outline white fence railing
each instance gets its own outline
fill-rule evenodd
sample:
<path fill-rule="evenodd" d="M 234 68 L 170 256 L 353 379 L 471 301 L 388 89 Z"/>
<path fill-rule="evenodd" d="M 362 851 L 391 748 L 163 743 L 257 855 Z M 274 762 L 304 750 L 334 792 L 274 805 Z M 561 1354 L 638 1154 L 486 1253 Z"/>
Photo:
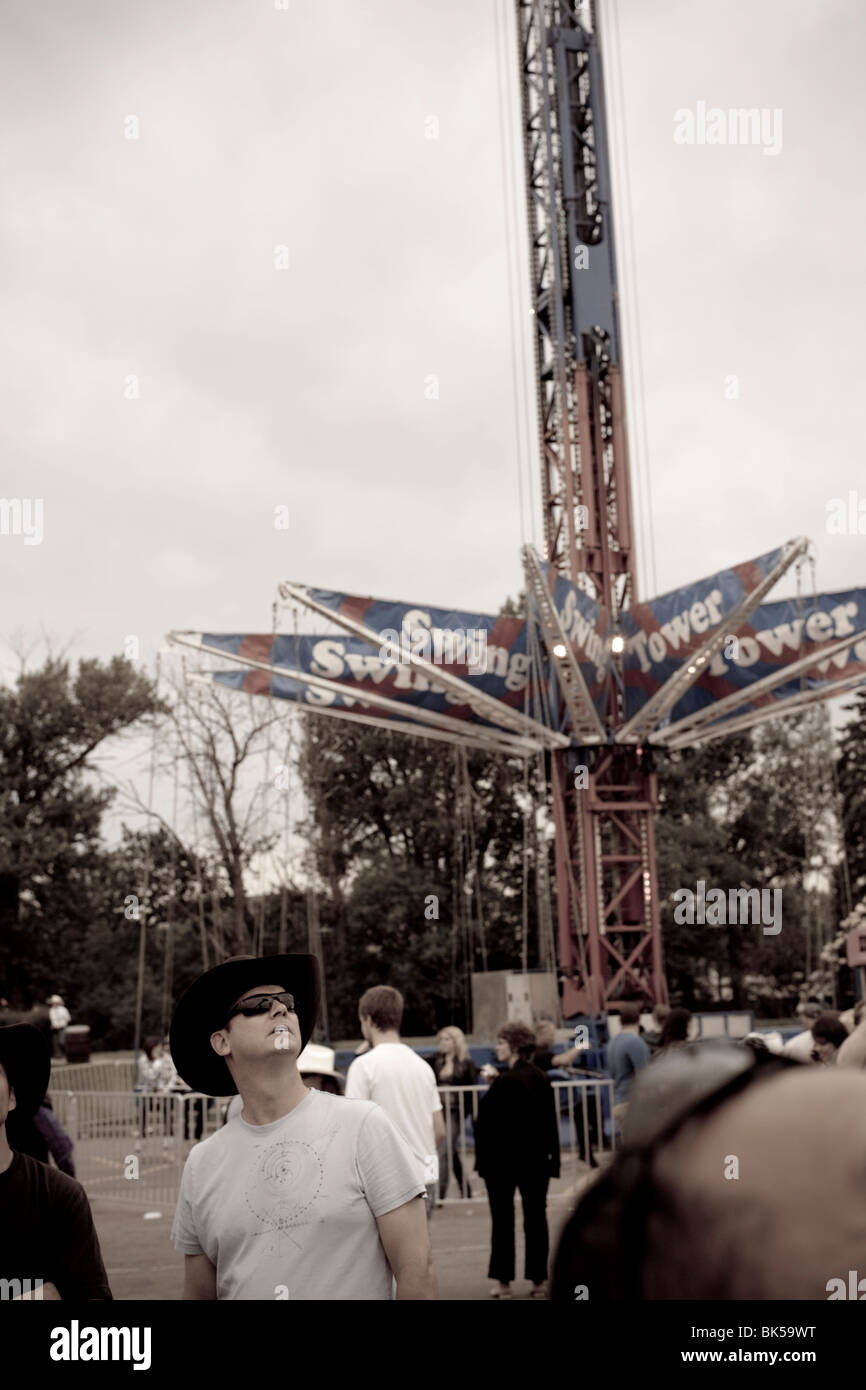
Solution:
<path fill-rule="evenodd" d="M 73 1141 L 76 1176 L 92 1199 L 103 1198 L 170 1213 L 176 1204 L 184 1162 L 192 1145 L 222 1126 L 226 1101 L 190 1093 L 136 1094 L 131 1091 L 63 1090 L 55 1080 L 51 1091 L 55 1114 Z M 590 1159 L 608 1153 L 614 1145 L 609 1133 L 613 1082 L 600 1078 L 552 1082 L 560 1121 L 562 1177 L 551 1184 L 551 1197 L 565 1195 Z M 440 1149 L 441 1192 L 446 1203 L 468 1200 L 470 1186 L 474 1199 L 485 1196 L 483 1184 L 475 1173 L 472 1122 L 486 1086 L 451 1087 L 440 1087 L 447 1135 Z"/>
<path fill-rule="evenodd" d="M 194 1094 L 136 1094 L 132 1092 L 67 1091 L 55 1086 L 51 1092 L 54 1112 L 72 1140 L 76 1176 L 92 1199 L 100 1197 L 155 1209 L 172 1209 L 176 1203 L 183 1166 L 189 1150 L 196 1141 L 214 1132 L 221 1125 L 224 1102 Z"/>
<path fill-rule="evenodd" d="M 560 1129 L 561 1176 L 550 1184 L 550 1197 L 566 1195 L 581 1171 L 579 1164 L 594 1163 L 611 1152 L 615 1144 L 610 1117 L 613 1103 L 613 1081 L 602 1077 L 552 1081 Z M 471 1189 L 473 1197 L 485 1195 L 484 1187 L 474 1172 L 474 1139 L 472 1128 L 480 1100 L 488 1088 L 477 1086 L 439 1086 L 439 1093 L 443 1103 L 446 1136 L 439 1148 L 440 1200 L 447 1203 L 466 1200 Z"/>
<path fill-rule="evenodd" d="M 49 1090 L 52 1095 L 55 1091 L 119 1093 L 133 1090 L 136 1078 L 136 1063 L 131 1059 L 116 1059 L 66 1065 L 53 1063 Z"/>

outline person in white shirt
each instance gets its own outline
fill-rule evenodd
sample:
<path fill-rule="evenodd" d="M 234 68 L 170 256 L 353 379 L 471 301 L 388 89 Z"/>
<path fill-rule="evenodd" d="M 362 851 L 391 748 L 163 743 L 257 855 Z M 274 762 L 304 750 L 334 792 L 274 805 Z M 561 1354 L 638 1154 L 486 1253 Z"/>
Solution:
<path fill-rule="evenodd" d="M 427 1214 L 429 1218 L 436 1201 L 439 1172 L 438 1148 L 446 1133 L 442 1106 L 433 1069 L 400 1038 L 404 1001 L 399 991 L 389 986 L 376 986 L 366 991 L 359 1001 L 359 1017 L 363 1036 L 371 1049 L 354 1059 L 347 1072 L 346 1098 L 373 1100 L 386 1112 L 412 1152 L 427 1191 Z"/>
<path fill-rule="evenodd" d="M 291 954 L 264 958 L 234 957 L 200 976 L 180 999 L 170 1028 L 171 1053 L 179 1075 L 194 1091 L 213 1096 L 242 1095 L 242 1112 L 189 1151 L 171 1237 L 185 1257 L 184 1299 L 327 1301 L 436 1299 L 436 1285 L 423 1202 L 424 1190 L 411 1153 L 379 1105 L 306 1088 L 296 1064 L 313 1031 L 320 994 L 319 966 L 314 955 Z"/>
<path fill-rule="evenodd" d="M 60 995 L 54 994 L 48 998 L 50 1024 L 52 1032 L 53 1046 L 52 1050 L 55 1058 L 66 1059 L 66 1030 L 71 1021 L 71 1016 Z"/>
<path fill-rule="evenodd" d="M 804 1031 L 797 1034 L 785 1043 L 782 1050 L 783 1054 L 805 1063 L 811 1063 L 814 1042 L 811 1030 L 812 1025 L 824 1012 L 818 1003 L 806 1002 L 799 1005 L 796 1010 L 796 1015 L 804 1026 Z"/>

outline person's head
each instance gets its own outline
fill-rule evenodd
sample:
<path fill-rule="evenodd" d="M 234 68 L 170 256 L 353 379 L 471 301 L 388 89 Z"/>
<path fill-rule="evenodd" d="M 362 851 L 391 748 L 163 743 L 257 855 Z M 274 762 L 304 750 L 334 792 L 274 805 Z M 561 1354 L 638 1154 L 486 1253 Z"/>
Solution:
<path fill-rule="evenodd" d="M 536 1042 L 539 1049 L 549 1049 L 555 1044 L 555 1028 L 553 1022 L 548 1019 L 543 1019 L 538 1022 L 535 1031 Z"/>
<path fill-rule="evenodd" d="M 399 1033 L 403 1015 L 404 1001 L 400 991 L 390 986 L 383 985 L 370 988 L 361 997 L 358 1008 L 362 1034 L 367 1042 L 372 1042 L 374 1034 Z"/>
<path fill-rule="evenodd" d="M 0 1129 L 4 1129 L 9 1113 L 16 1108 L 14 1089 L 10 1082 L 4 1066 L 0 1062 Z"/>
<path fill-rule="evenodd" d="M 640 1023 L 640 1015 L 641 1011 L 639 1003 L 633 1002 L 626 1002 L 621 1005 L 619 1013 L 620 1023 L 622 1029 L 627 1029 L 638 1030 Z"/>
<path fill-rule="evenodd" d="M 244 991 L 231 1006 L 221 1027 L 212 1032 L 210 1042 L 213 1051 L 224 1060 L 236 1085 L 241 1090 L 241 1079 L 251 1076 L 269 1078 L 295 1066 L 302 1047 L 298 1017 L 293 1007 L 289 1006 L 287 994 L 281 984 L 264 983 Z"/>
<path fill-rule="evenodd" d="M 664 1003 L 657 1003 L 654 1007 L 652 1013 L 652 1018 L 657 1029 L 661 1029 L 670 1012 L 670 1006 Z"/>
<path fill-rule="evenodd" d="M 498 1031 L 496 1044 L 497 1058 L 511 1065 L 516 1061 L 531 1061 L 537 1046 L 534 1030 L 525 1023 L 518 1021 L 509 1021 L 502 1025 Z"/>
<path fill-rule="evenodd" d="M 796 1010 L 796 1015 L 804 1031 L 810 1030 L 813 1024 L 824 1012 L 820 1004 L 814 1001 L 809 1000 L 807 1001 L 801 1001 Z"/>
<path fill-rule="evenodd" d="M 829 1012 L 819 1016 L 812 1025 L 813 1053 L 814 1059 L 824 1063 L 830 1063 L 835 1059 L 836 1053 L 848 1036 L 847 1030 L 837 1014 Z"/>
<path fill-rule="evenodd" d="M 329 1076 L 316 1073 L 303 1074 L 303 1081 L 305 1086 L 310 1089 L 338 1095 L 342 1094 L 339 1082 Z"/>
<path fill-rule="evenodd" d="M 298 1058 L 297 1068 L 304 1084 L 308 1088 L 342 1096 L 345 1079 L 336 1071 L 334 1050 L 321 1044 L 309 1043 Z"/>
<path fill-rule="evenodd" d="M 670 1010 L 662 1026 L 659 1042 L 660 1047 L 664 1047 L 674 1043 L 681 1043 L 687 1040 L 692 1016 L 689 1010 L 682 1008 L 675 1008 Z"/>
<path fill-rule="evenodd" d="M 462 1062 L 468 1058 L 468 1049 L 463 1031 L 458 1027 L 449 1025 L 441 1029 L 437 1036 L 438 1050 L 446 1057 L 450 1057 Z"/>
<path fill-rule="evenodd" d="M 34 1114 L 42 1103 L 46 1094 L 50 1077 L 50 1046 L 40 1032 L 29 1025 L 5 1025 L 0 1030 L 0 1141 L 7 1143 L 5 1127 L 10 1114 L 17 1111 L 17 1118 L 26 1121 Z"/>
<path fill-rule="evenodd" d="M 143 1044 L 143 1050 L 146 1056 L 149 1061 L 155 1061 L 160 1059 L 162 1055 L 162 1041 L 158 1036 L 154 1035 L 145 1038 Z"/>
<path fill-rule="evenodd" d="M 292 1092 L 300 1086 L 296 1063 L 300 1051 L 312 1037 L 321 996 L 321 977 L 318 957 L 309 953 L 289 953 L 263 957 L 247 955 L 233 956 L 199 975 L 182 994 L 174 1010 L 169 1035 L 171 1060 L 180 1080 L 192 1090 L 206 1095 L 224 1097 L 243 1090 L 240 1079 L 242 1072 L 248 1085 L 248 1099 L 256 1104 L 256 1095 Z"/>
<path fill-rule="evenodd" d="M 826 1299 L 828 1281 L 856 1268 L 866 1221 L 866 1185 L 863 1181 L 866 1146 L 866 1076 L 859 1071 L 818 1072 L 791 1059 L 716 1042 L 686 1045 L 653 1063 L 636 1077 L 626 1120 L 626 1141 L 601 1179 L 587 1190 L 566 1230 L 555 1263 L 553 1298 L 573 1300 L 576 1285 L 587 1285 L 589 1299 L 796 1300 Z"/>

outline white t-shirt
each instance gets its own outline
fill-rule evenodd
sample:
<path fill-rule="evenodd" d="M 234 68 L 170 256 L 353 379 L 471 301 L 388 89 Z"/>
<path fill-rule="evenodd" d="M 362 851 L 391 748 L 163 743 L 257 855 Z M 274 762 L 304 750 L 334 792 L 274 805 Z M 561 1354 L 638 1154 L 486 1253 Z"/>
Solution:
<path fill-rule="evenodd" d="M 806 1030 L 795 1035 L 785 1043 L 782 1050 L 783 1054 L 803 1062 L 809 1062 L 811 1058 L 811 1053 L 814 1047 L 814 1041 L 811 1030 Z"/>
<path fill-rule="evenodd" d="M 217 1299 L 264 1300 L 387 1300 L 393 1298 L 393 1281 L 375 1219 L 424 1194 L 412 1156 L 380 1106 L 310 1090 L 304 1100 L 284 1117 L 264 1126 L 250 1125 L 240 1115 L 191 1150 L 185 1165 L 172 1232 L 174 1246 L 184 1254 L 206 1254 L 216 1267 Z"/>
<path fill-rule="evenodd" d="M 406 1142 L 418 1162 L 424 1184 L 436 1183 L 439 1173 L 432 1117 L 434 1111 L 442 1110 L 435 1073 L 429 1065 L 404 1043 L 379 1044 L 352 1062 L 347 1073 L 346 1098 L 373 1100 L 384 1109 Z"/>

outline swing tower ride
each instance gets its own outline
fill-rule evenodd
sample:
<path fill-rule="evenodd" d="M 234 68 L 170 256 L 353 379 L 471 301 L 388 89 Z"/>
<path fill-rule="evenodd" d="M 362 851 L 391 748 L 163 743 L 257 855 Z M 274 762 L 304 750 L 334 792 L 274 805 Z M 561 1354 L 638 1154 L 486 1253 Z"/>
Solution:
<path fill-rule="evenodd" d="M 558 962 L 564 1016 L 597 1016 L 628 998 L 650 1004 L 666 1000 L 653 831 L 658 785 L 653 762 L 661 750 L 685 748 L 825 699 L 866 681 L 866 591 L 814 596 L 808 617 L 791 601 L 763 604 L 765 595 L 809 547 L 804 537 L 678 591 L 641 603 L 637 592 L 632 502 L 623 393 L 623 367 L 603 73 L 594 5 L 563 0 L 515 0 L 529 237 L 545 557 L 524 546 L 528 619 L 482 618 L 284 583 L 280 598 L 329 620 L 344 632 L 343 645 L 315 636 L 171 634 L 171 638 L 232 664 L 213 679 L 347 720 L 522 756 L 543 751 L 548 759 L 555 834 Z M 385 650 L 382 637 L 397 628 L 410 635 L 417 622 L 458 644 L 431 662 L 417 645 Z M 482 626 L 496 660 L 491 671 L 474 668 L 456 629 Z M 534 693 L 545 689 L 546 709 L 537 700 L 533 718 L 513 678 L 517 659 Z"/>
<path fill-rule="evenodd" d="M 612 633 L 618 633 L 620 615 L 637 599 L 631 494 L 624 409 L 616 263 L 601 54 L 593 29 L 580 23 L 575 8 L 558 0 L 525 1 L 517 9 L 530 252 L 545 551 L 548 563 L 608 610 Z M 553 754 L 551 788 L 555 822 L 559 963 L 564 976 L 563 1013 L 596 1015 L 624 995 L 666 1001 L 652 829 L 658 782 L 649 755 L 639 744 L 616 741 L 625 719 L 622 675 L 616 664 L 624 642 L 611 640 L 611 657 L 590 735 L 605 739 L 597 757 L 560 750 Z M 537 566 L 525 555 L 527 575 L 552 659 L 563 661 L 561 635 L 556 632 L 549 597 Z M 587 767 L 586 786 L 575 784 L 574 764 Z"/>

